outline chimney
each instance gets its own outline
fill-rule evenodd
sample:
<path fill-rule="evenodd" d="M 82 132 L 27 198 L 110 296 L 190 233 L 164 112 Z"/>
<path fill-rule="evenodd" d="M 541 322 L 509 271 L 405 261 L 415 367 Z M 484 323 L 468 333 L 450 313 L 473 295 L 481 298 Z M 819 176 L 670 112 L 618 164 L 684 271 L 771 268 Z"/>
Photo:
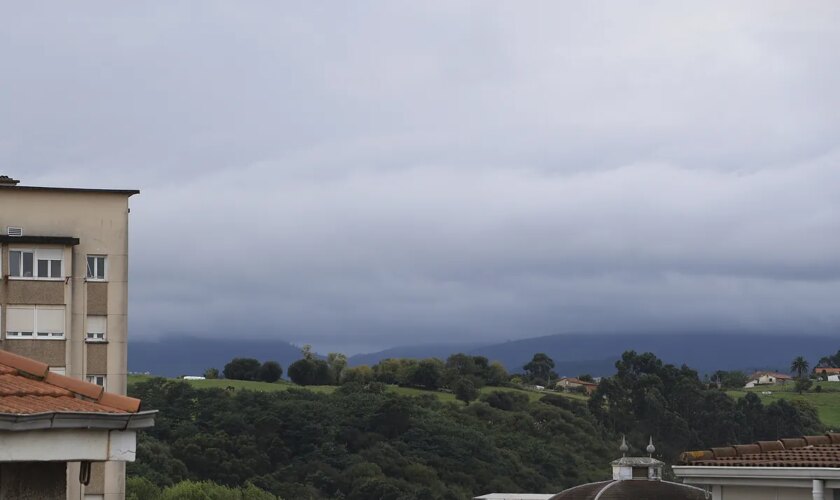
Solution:
<path fill-rule="evenodd" d="M 11 186 L 17 185 L 20 181 L 16 179 L 14 179 L 6 175 L 0 175 L 0 185 L 4 185 Z"/>

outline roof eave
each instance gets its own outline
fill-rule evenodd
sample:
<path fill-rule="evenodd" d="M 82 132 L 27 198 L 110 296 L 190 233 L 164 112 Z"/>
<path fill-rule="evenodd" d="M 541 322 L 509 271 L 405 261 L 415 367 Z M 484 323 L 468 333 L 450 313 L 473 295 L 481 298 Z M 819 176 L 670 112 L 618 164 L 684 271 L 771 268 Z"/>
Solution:
<path fill-rule="evenodd" d="M 134 413 L 75 412 L 48 412 L 29 414 L 22 414 L 0 413 L 0 431 L 24 431 L 54 429 L 94 429 L 117 430 L 132 430 L 153 427 L 157 410 L 147 410 Z"/>
<path fill-rule="evenodd" d="M 44 186 L 31 186 L 9 185 L 4 185 L 0 184 L 0 189 L 16 190 L 23 191 L 51 191 L 66 192 L 89 193 L 119 194 L 129 196 L 135 195 L 140 193 L 140 190 L 134 189 L 111 189 L 89 188 L 52 187 Z"/>

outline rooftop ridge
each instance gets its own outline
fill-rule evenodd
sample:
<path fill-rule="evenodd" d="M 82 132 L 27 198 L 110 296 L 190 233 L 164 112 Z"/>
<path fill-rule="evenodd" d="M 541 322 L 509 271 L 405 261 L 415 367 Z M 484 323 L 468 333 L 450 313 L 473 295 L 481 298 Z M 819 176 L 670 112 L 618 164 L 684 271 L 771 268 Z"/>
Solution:
<path fill-rule="evenodd" d="M 840 460 L 840 433 L 828 432 L 821 435 L 805 435 L 793 438 L 783 438 L 773 441 L 760 441 L 750 444 L 715 447 L 705 450 L 686 451 L 680 454 L 678 463 L 682 465 L 715 465 L 719 462 L 727 463 L 748 461 L 752 463 L 790 461 L 790 459 L 801 459 L 797 461 L 830 461 L 836 463 Z"/>

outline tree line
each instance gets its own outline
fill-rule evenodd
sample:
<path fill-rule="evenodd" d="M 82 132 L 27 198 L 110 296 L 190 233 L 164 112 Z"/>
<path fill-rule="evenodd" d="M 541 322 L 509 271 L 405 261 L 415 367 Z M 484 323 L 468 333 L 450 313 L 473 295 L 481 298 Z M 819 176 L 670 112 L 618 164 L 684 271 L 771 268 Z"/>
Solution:
<path fill-rule="evenodd" d="M 445 360 L 385 360 L 365 370 L 344 369 L 330 376 L 342 384 L 330 395 L 297 388 L 275 392 L 257 392 L 245 390 L 197 389 L 183 382 L 155 379 L 131 385 L 128 393 L 143 400 L 143 407 L 160 410 L 155 427 L 138 434 L 138 461 L 128 465 L 129 475 L 164 491 L 186 481 L 213 481 L 226 488 L 246 488 L 289 499 L 465 499 L 491 491 L 526 491 L 552 493 L 570 486 L 609 477 L 609 462 L 617 456 L 616 443 L 621 434 L 643 447 L 650 435 L 657 441 L 658 457 L 672 464 L 680 451 L 822 432 L 813 406 L 782 400 L 766 405 L 753 393 L 736 401 L 688 367 L 666 364 L 652 354 L 628 351 L 616 363 L 616 376 L 603 379 L 587 402 L 549 393 L 533 402 L 526 392 L 499 388 L 482 395 L 477 402 L 467 405 L 443 402 L 433 394 L 406 396 L 387 388 L 387 383 L 426 388 L 454 386 L 468 379 L 473 386 L 507 379 L 493 364 L 461 353 Z"/>

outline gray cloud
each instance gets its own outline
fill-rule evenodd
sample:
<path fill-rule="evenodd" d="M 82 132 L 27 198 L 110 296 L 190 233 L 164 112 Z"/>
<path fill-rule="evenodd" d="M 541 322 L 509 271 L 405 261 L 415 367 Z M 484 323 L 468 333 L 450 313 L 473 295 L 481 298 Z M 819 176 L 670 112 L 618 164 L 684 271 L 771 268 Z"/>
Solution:
<path fill-rule="evenodd" d="M 840 322 L 835 299 L 840 291 L 840 121 L 840 69 L 834 47 L 840 46 L 840 11 L 833 2 L 813 3 L 805 10 L 795 2 L 706 3 L 688 8 L 667 1 L 645 9 L 612 3 L 374 2 L 288 4 L 201 2 L 120 5 L 93 2 L 80 6 L 3 5 L 0 23 L 0 60 L 4 61 L 0 107 L 0 166 L 29 183 L 141 188 L 144 192 L 132 201 L 132 335 L 142 338 L 176 332 L 273 336 L 354 352 L 397 344 L 447 340 L 506 339 L 565 331 L 711 329 L 836 332 Z"/>

